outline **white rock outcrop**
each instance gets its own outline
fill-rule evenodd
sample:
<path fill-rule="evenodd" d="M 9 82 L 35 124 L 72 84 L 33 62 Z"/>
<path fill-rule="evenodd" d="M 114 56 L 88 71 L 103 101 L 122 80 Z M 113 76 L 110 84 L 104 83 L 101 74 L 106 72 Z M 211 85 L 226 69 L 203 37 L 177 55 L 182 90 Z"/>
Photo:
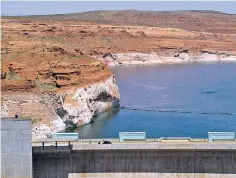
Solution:
<path fill-rule="evenodd" d="M 60 98 L 60 107 L 55 108 L 58 117 L 49 124 L 41 124 L 34 126 L 32 131 L 33 135 L 33 139 L 41 138 L 45 138 L 50 135 L 54 132 L 58 132 L 63 130 L 67 127 L 71 127 L 83 125 L 88 124 L 96 114 L 103 112 L 109 109 L 114 107 L 118 107 L 119 105 L 120 96 L 117 84 L 114 76 L 112 76 L 103 82 L 93 84 L 87 87 L 68 90 L 67 92 L 57 96 Z M 56 105 L 59 106 L 59 104 Z"/>
<path fill-rule="evenodd" d="M 221 54 L 216 52 L 203 51 L 199 53 L 193 54 L 189 54 L 188 50 L 184 50 L 174 55 L 164 56 L 154 52 L 148 53 L 117 53 L 113 54 L 109 53 L 103 55 L 93 56 L 97 59 L 105 62 L 109 66 L 116 66 L 129 65 L 152 64 L 179 63 L 200 62 L 208 62 L 235 61 L 236 63 L 236 56 L 234 55 Z"/>
<path fill-rule="evenodd" d="M 53 131 L 49 125 L 45 124 L 41 124 L 34 126 L 32 130 L 32 138 L 34 139 L 43 138 L 47 138 L 47 136 L 50 136 Z"/>
<path fill-rule="evenodd" d="M 2 101 L 1 106 L 1 118 L 8 117 L 8 109 L 6 105 L 2 100 L 1 103 Z"/>
<path fill-rule="evenodd" d="M 111 108 L 119 106 L 119 102 L 120 96 L 117 84 L 116 83 L 114 76 L 113 76 L 109 78 L 104 82 L 91 85 L 85 88 L 79 88 L 75 90 L 69 91 L 68 91 L 66 95 L 62 96 L 63 104 L 62 102 L 62 107 L 58 113 L 64 122 L 71 126 L 77 126 L 86 124 L 90 122 L 94 115 L 105 111 Z"/>
<path fill-rule="evenodd" d="M 47 138 L 48 137 L 53 133 L 61 131 L 65 129 L 66 127 L 66 125 L 61 118 L 58 117 L 58 118 L 52 121 L 52 123 L 48 124 L 43 124 L 35 125 L 32 130 L 32 135 L 33 139 L 43 138 Z"/>

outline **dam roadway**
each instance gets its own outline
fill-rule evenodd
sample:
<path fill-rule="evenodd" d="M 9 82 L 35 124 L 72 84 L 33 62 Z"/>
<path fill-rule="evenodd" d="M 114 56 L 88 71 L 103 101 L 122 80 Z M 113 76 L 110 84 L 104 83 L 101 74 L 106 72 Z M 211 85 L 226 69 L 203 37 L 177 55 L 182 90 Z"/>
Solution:
<path fill-rule="evenodd" d="M 65 142 L 58 142 L 56 147 L 54 142 L 46 142 L 43 148 L 41 142 L 33 143 L 33 148 L 32 152 L 33 156 L 33 173 L 35 178 L 68 178 L 91 177 L 157 177 L 164 178 L 177 177 L 181 178 L 183 177 L 196 178 L 211 177 L 213 178 L 236 177 L 236 141 L 212 142 L 207 142 L 207 140 L 201 139 L 195 139 L 191 141 L 181 140 L 171 140 L 161 141 L 157 139 L 147 139 L 147 141 L 133 142 L 127 142 L 121 143 L 116 139 L 105 139 L 111 141 L 113 144 L 96 144 L 103 140 L 94 139 L 92 140 L 87 140 L 72 142 L 69 145 Z"/>

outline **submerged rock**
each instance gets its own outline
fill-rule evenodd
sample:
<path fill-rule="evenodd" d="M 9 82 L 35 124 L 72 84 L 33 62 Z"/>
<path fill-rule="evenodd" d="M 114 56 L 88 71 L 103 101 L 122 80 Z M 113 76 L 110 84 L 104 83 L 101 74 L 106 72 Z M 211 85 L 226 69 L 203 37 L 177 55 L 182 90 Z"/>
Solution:
<path fill-rule="evenodd" d="M 217 91 L 211 90 L 213 91 L 207 91 L 201 92 L 204 94 L 215 94 L 219 92 Z"/>

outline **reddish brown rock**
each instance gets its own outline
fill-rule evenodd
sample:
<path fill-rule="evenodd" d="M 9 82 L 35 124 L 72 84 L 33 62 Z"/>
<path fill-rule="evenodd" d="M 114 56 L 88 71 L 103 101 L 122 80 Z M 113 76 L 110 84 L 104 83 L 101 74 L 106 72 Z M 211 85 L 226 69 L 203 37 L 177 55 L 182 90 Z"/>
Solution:
<path fill-rule="evenodd" d="M 25 65 L 22 61 L 22 63 L 16 62 L 11 62 L 9 65 L 9 69 L 12 73 L 13 72 L 17 74 L 22 72 L 22 68 L 23 70 L 26 66 L 26 63 Z"/>

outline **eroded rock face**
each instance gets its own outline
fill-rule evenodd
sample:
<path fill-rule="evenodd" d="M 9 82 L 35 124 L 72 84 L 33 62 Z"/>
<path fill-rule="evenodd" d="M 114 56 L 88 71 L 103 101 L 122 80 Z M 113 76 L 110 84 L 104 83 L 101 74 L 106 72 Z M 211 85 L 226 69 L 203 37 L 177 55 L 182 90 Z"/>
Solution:
<path fill-rule="evenodd" d="M 58 114 L 65 123 L 69 126 L 78 126 L 86 124 L 90 122 L 93 116 L 97 114 L 105 111 L 111 108 L 119 106 L 119 102 L 120 96 L 117 84 L 116 83 L 114 76 L 109 77 L 105 82 L 101 83 L 97 83 L 89 86 L 85 88 L 77 88 L 79 89 L 69 91 L 66 95 L 62 96 L 63 103 L 61 109 L 60 107 L 57 111 Z"/>
<path fill-rule="evenodd" d="M 120 96 L 117 84 L 114 76 L 112 76 L 102 82 L 95 83 L 86 87 L 75 88 L 73 89 L 71 88 L 60 93 L 47 94 L 39 93 L 38 94 L 26 92 L 24 93 L 19 92 L 3 93 L 2 97 L 1 108 L 1 117 L 13 117 L 17 114 L 20 117 L 28 117 L 32 118 L 33 127 L 32 132 L 33 139 L 41 138 L 45 138 L 52 133 L 62 131 L 67 127 L 84 125 L 89 123 L 93 117 L 95 115 L 105 111 L 111 108 L 119 106 L 119 102 Z"/>

